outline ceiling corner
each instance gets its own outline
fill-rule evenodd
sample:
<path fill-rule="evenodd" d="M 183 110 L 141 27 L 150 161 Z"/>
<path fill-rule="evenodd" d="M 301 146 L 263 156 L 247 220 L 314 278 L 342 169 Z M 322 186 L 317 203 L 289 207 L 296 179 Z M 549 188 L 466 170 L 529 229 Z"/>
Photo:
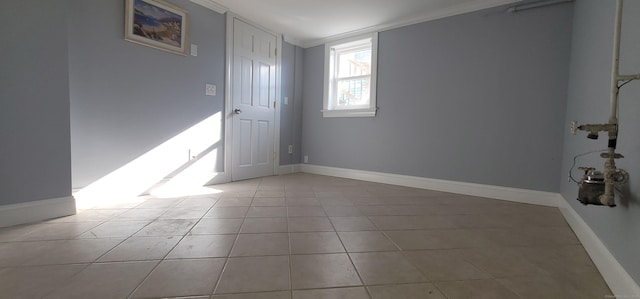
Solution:
<path fill-rule="evenodd" d="M 305 48 L 304 45 L 303 41 L 287 35 L 283 35 L 283 40 L 288 43 L 299 47 Z"/>

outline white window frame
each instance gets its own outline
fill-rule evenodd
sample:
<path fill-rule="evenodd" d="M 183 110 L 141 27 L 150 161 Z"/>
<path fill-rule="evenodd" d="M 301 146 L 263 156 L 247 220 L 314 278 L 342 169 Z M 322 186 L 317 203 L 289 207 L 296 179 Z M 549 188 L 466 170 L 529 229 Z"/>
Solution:
<path fill-rule="evenodd" d="M 327 43 L 325 45 L 324 78 L 323 111 L 323 117 L 375 117 L 377 110 L 376 102 L 377 70 L 378 33 L 375 32 Z M 332 89 L 335 88 L 336 82 L 334 71 L 334 58 L 332 53 L 332 49 L 338 49 L 351 48 L 364 40 L 370 40 L 371 44 L 371 72 L 370 101 L 368 107 L 342 108 L 338 109 L 331 107 L 336 99 L 330 99 L 333 95 Z"/>

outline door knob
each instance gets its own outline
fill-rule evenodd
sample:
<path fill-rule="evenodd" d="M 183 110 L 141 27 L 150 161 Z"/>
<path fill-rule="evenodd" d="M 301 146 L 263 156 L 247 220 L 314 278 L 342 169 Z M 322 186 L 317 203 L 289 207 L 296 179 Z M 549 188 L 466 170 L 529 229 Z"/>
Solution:
<path fill-rule="evenodd" d="M 234 114 L 240 114 L 243 112 L 239 109 L 234 109 Z"/>

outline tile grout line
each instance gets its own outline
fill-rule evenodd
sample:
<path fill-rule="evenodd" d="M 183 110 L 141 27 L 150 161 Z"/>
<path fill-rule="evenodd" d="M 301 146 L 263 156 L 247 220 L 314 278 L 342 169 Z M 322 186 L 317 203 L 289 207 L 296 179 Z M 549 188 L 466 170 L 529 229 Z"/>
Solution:
<path fill-rule="evenodd" d="M 81 268 L 83 269 L 79 271 L 78 272 L 67 279 L 67 281 L 72 281 L 72 279 L 76 277 L 92 265 L 96 264 L 98 260 L 110 252 L 128 239 L 136 233 L 143 229 L 146 225 L 145 225 L 137 231 L 130 236 L 126 238 L 125 238 L 120 242 L 115 245 L 110 249 L 106 251 L 106 252 L 99 256 L 91 262 L 87 263 L 85 267 Z M 105 220 L 104 222 L 79 235 L 74 238 L 74 240 L 77 240 L 77 237 L 109 221 L 110 220 Z M 61 288 L 55 288 L 49 292 L 45 296 L 49 295 Z M 118 239 L 116 238 L 95 238 L 98 239 Z M 131 209 L 127 209 L 127 212 L 128 211 L 134 208 L 129 208 Z M 112 219 L 118 216 L 113 216 L 111 219 Z M 147 225 L 151 223 L 150 221 Z"/>
<path fill-rule="evenodd" d="M 429 278 L 423 270 L 418 267 L 414 266 L 412 260 L 408 257 L 403 249 L 389 236 L 385 230 L 380 229 L 376 223 L 370 219 L 370 215 L 364 215 L 376 228 L 380 232 L 397 248 L 400 253 L 411 265 L 413 267 L 421 274 L 422 274 L 426 281 L 425 283 L 428 283 L 436 289 L 439 293 L 448 298 L 444 292 L 436 286 L 435 282 L 429 280 Z M 392 285 L 402 284 L 404 283 L 395 283 Z M 405 283 L 408 284 L 416 284 L 415 283 Z"/>
<path fill-rule="evenodd" d="M 90 266 L 94 263 L 87 263 L 83 268 L 62 282 L 60 282 L 61 284 L 53 288 L 49 291 L 45 293 L 42 297 L 43 298 L 45 298 L 55 292 L 60 289 L 62 289 L 63 285 L 62 283 L 66 283 L 73 280 L 73 278 L 74 278 L 84 271 Z M 74 265 L 72 264 L 67 264 L 70 265 Z"/>
<path fill-rule="evenodd" d="M 551 248 L 570 247 L 580 247 L 584 252 L 584 248 L 580 242 L 575 243 L 571 243 L 573 239 L 567 239 L 564 232 L 564 226 L 556 225 L 552 225 L 551 227 L 547 227 L 544 225 L 531 225 L 531 228 L 527 225 L 520 225 L 520 228 L 512 227 L 505 228 L 500 226 L 494 227 L 485 228 L 487 222 L 480 219 L 474 219 L 478 217 L 471 217 L 468 222 L 467 219 L 460 219 L 464 222 L 457 221 L 457 219 L 453 219 L 451 220 L 455 227 L 449 228 L 438 228 L 438 226 L 431 228 L 415 228 L 401 229 L 401 228 L 389 230 L 381 230 L 378 225 L 371 220 L 373 218 L 377 219 L 376 217 L 380 216 L 384 216 L 384 214 L 380 215 L 363 215 L 363 213 L 360 213 L 361 216 L 372 224 L 374 231 L 380 233 L 389 241 L 394 244 L 395 250 L 386 250 L 386 252 L 400 252 L 400 255 L 396 255 L 410 262 L 411 267 L 415 268 L 427 279 L 426 283 L 430 283 L 434 291 L 438 291 L 443 294 L 444 294 L 443 290 L 448 289 L 451 285 L 445 283 L 452 282 L 469 282 L 469 284 L 463 283 L 459 285 L 465 285 L 465 288 L 484 284 L 481 282 L 471 282 L 474 281 L 480 281 L 485 280 L 489 283 L 497 288 L 499 288 L 513 292 L 515 296 L 519 298 L 527 294 L 529 292 L 524 290 L 519 290 L 523 295 L 516 293 L 515 289 L 512 289 L 506 286 L 509 282 L 509 279 L 516 277 L 527 277 L 527 275 L 535 275 L 531 273 L 538 273 L 538 271 L 521 270 L 513 268 L 517 270 L 508 270 L 510 267 L 506 270 L 500 270 L 503 268 L 498 268 L 498 272 L 495 272 L 494 267 L 487 268 L 486 262 L 491 262 L 495 257 L 499 262 L 502 254 L 498 253 L 496 257 L 492 252 L 492 248 L 495 246 L 500 246 L 494 248 L 501 248 L 505 249 L 505 253 L 512 257 L 508 259 L 514 258 L 514 260 L 504 265 L 509 267 L 509 264 L 515 264 L 514 266 L 520 265 L 522 263 L 526 264 L 527 270 L 530 263 L 537 268 L 546 271 L 543 273 L 549 273 L 553 274 L 553 277 L 561 278 L 566 276 L 565 272 L 575 268 L 568 268 L 564 271 L 559 271 L 561 272 L 554 271 L 558 266 L 562 267 L 579 267 L 583 263 L 581 259 L 576 261 L 570 265 L 563 266 L 559 265 L 554 267 L 547 266 L 545 265 L 549 263 L 539 263 L 537 259 L 530 259 L 525 257 L 532 251 L 537 252 L 536 248 L 547 247 Z M 464 254 L 462 251 L 457 254 L 453 254 L 452 257 L 455 257 L 451 263 L 447 262 L 444 265 L 448 267 L 451 266 L 455 266 L 457 262 L 455 260 L 463 261 L 467 263 L 472 267 L 481 272 L 485 274 L 486 276 L 479 278 L 466 278 L 469 275 L 447 275 L 441 277 L 446 280 L 430 281 L 428 279 L 430 278 L 424 273 L 431 273 L 429 267 L 424 267 L 428 264 L 423 265 L 419 258 L 408 258 L 411 257 L 418 257 L 416 252 L 426 252 L 425 258 L 428 260 L 427 256 L 431 256 L 437 259 L 438 255 L 435 254 L 440 251 L 444 253 L 452 251 L 457 251 L 461 249 L 469 249 L 471 253 L 472 250 L 478 249 L 477 253 L 474 254 Z M 357 195 L 354 190 L 356 190 L 355 186 L 351 186 L 345 183 L 341 183 L 338 180 L 337 185 L 334 181 L 328 180 L 323 180 L 321 179 L 317 181 L 309 179 L 314 177 L 303 177 L 305 178 L 304 182 L 307 186 L 302 186 L 309 188 L 309 186 L 313 187 L 317 192 L 315 193 L 313 198 L 317 200 L 322 199 L 314 196 L 320 195 L 323 196 L 328 196 L 333 194 L 337 194 L 341 191 L 343 195 L 355 196 L 353 197 L 347 197 L 350 198 L 355 199 Z M 332 220 L 330 216 L 328 216 L 326 206 L 322 205 L 320 206 L 324 209 L 325 215 L 329 221 L 333 229 L 333 233 L 337 235 L 339 240 L 349 259 L 353 268 L 358 276 L 368 296 L 371 297 L 375 294 L 376 289 L 369 290 L 369 287 L 378 286 L 387 286 L 393 289 L 397 285 L 399 290 L 407 287 L 399 287 L 404 285 L 419 284 L 424 282 L 400 282 L 392 283 L 394 282 L 385 283 L 386 280 L 377 283 L 370 286 L 367 286 L 364 282 L 358 270 L 355 266 L 354 261 L 351 257 L 351 255 L 360 252 L 385 252 L 385 250 L 380 251 L 362 251 L 372 249 L 368 247 L 364 247 L 361 251 L 347 252 L 346 248 L 342 238 L 336 228 L 336 224 Z M 136 230 L 133 234 L 127 235 L 129 236 L 123 238 L 121 242 L 104 242 L 106 245 L 115 244 L 112 248 L 108 250 L 93 261 L 88 263 L 73 263 L 59 264 L 62 265 L 78 265 L 78 267 L 73 267 L 69 268 L 70 270 L 74 268 L 78 269 L 77 272 L 71 272 L 73 275 L 68 277 L 68 280 L 77 280 L 78 275 L 84 271 L 86 271 L 87 267 L 94 265 L 103 264 L 97 261 L 102 258 L 106 255 L 110 253 L 123 243 L 132 238 L 142 230 L 147 227 L 152 223 L 160 219 L 163 215 L 167 214 L 170 209 L 166 207 L 163 212 L 158 216 L 151 220 L 146 220 L 149 222 L 141 228 Z M 182 235 L 182 236 L 164 256 L 161 260 L 155 260 L 151 262 L 158 262 L 154 265 L 148 264 L 150 271 L 146 276 L 144 273 L 140 273 L 140 274 L 136 280 L 141 279 L 143 281 L 139 283 L 131 294 L 129 294 L 129 298 L 133 296 L 135 291 L 139 290 L 142 284 L 148 281 L 152 273 L 154 273 L 162 262 L 168 260 L 167 258 L 172 251 L 186 238 L 191 235 L 193 228 L 205 218 L 206 213 L 200 217 L 195 219 L 196 220 L 192 227 L 188 229 L 187 233 Z M 223 273 L 227 270 L 229 270 L 229 262 L 232 249 L 238 246 L 238 242 L 240 235 L 240 231 L 243 226 L 247 224 L 246 219 L 247 221 L 248 217 L 248 212 L 241 218 L 243 219 L 240 223 L 240 227 L 239 231 L 235 233 L 235 238 L 230 238 L 230 234 L 212 234 L 215 235 L 229 235 L 227 243 L 231 243 L 231 247 L 228 252 L 224 261 L 224 265 L 222 259 L 217 262 L 219 268 L 222 263 L 222 268 L 219 276 L 213 287 L 213 290 L 211 294 L 208 298 L 211 299 L 215 296 L 215 291 L 219 288 Z M 291 236 L 295 234 L 289 231 L 290 230 L 289 221 L 290 217 L 288 206 L 286 200 L 286 184 L 289 184 L 295 188 L 296 186 L 301 184 L 304 181 L 298 180 L 292 183 L 289 181 L 285 182 L 285 211 L 286 229 L 288 237 L 288 247 L 289 251 L 287 255 L 288 255 L 289 259 L 289 283 L 291 287 L 289 292 L 284 291 L 282 294 L 289 293 L 289 298 L 293 297 L 294 293 L 293 284 L 293 280 L 294 280 L 292 271 L 293 267 L 292 262 L 292 258 L 294 255 L 292 251 L 292 241 Z M 391 196 L 388 194 L 394 194 L 394 190 L 388 190 L 383 188 L 379 188 L 380 192 L 386 194 L 381 198 L 385 198 L 382 201 L 376 200 L 372 196 L 370 202 L 367 202 L 367 200 L 357 201 L 363 205 L 353 205 L 357 209 L 353 211 L 360 211 L 361 208 L 367 206 L 366 203 L 384 203 L 390 206 L 389 213 L 406 213 L 403 211 L 407 210 L 408 211 L 412 209 L 408 208 L 399 208 L 391 207 L 397 205 L 392 201 L 383 201 L 388 200 L 394 199 L 398 196 Z M 474 228 L 473 223 L 479 225 L 481 231 L 487 230 L 492 231 L 497 230 L 502 231 L 506 231 L 511 232 L 507 234 L 497 233 L 496 237 L 491 237 L 490 240 L 486 238 L 481 238 L 477 240 L 474 238 L 470 238 L 473 234 Z M 54 242 L 62 241 L 81 240 L 77 239 L 81 234 L 74 237 L 67 237 L 67 239 L 57 240 L 50 240 L 52 241 L 50 245 L 48 245 L 47 240 L 42 240 L 22 241 L 19 243 L 26 243 L 22 246 L 28 246 L 28 242 L 45 242 L 46 248 L 50 248 L 57 243 Z M 407 243 L 407 247 L 415 247 L 416 249 L 403 250 L 399 244 L 405 244 L 404 237 L 398 239 L 396 235 L 396 241 L 389 236 L 395 235 L 394 231 L 404 232 L 408 232 L 407 237 L 410 237 L 405 241 L 410 243 Z M 351 288 L 356 286 L 340 286 L 330 287 L 331 283 L 325 287 L 307 288 L 299 290 L 301 294 L 306 294 L 308 290 L 315 290 L 334 289 Z M 417 223 L 413 224 L 414 221 L 409 221 L 405 223 L 408 225 L 400 226 L 422 227 L 425 225 L 430 226 L 430 220 L 426 219 L 425 221 L 415 222 Z M 496 214 L 497 209 L 490 209 L 478 215 L 487 215 L 487 217 L 500 216 L 502 212 Z M 447 231 L 451 229 L 452 230 L 471 230 L 470 236 L 466 233 L 457 234 L 449 236 Z M 417 236 L 421 235 L 418 231 L 430 232 L 428 231 L 440 231 L 433 235 L 429 233 L 426 233 L 423 238 L 417 238 L 419 239 L 423 239 L 424 242 L 417 240 L 411 240 L 416 238 L 410 236 Z M 87 231 L 90 231 L 96 228 L 117 218 L 117 216 L 111 216 L 111 218 L 106 218 L 101 221 L 103 222 L 95 222 L 100 223 Z M 537 210 L 519 210 L 515 209 L 514 213 L 520 213 L 517 211 L 525 211 L 521 213 L 527 214 L 532 213 L 534 218 L 539 214 L 544 216 L 542 212 L 537 213 Z M 564 255 L 560 256 L 555 253 L 556 251 L 551 250 L 549 254 L 554 254 L 560 260 L 564 259 L 570 256 L 574 251 L 567 251 Z M 8 268 L 24 269 L 33 268 L 37 268 L 43 266 L 50 266 L 48 265 L 38 265 L 24 266 L 20 265 L 21 266 L 11 267 Z M 258 183 L 258 188 L 264 184 L 268 182 L 269 184 L 267 185 L 268 189 L 272 189 L 275 188 L 275 184 L 272 188 L 271 184 L 271 180 L 261 180 L 259 184 Z M 402 206 L 406 205 L 409 206 L 412 201 L 403 199 L 397 204 Z M 250 200 L 249 208 L 255 203 L 256 197 L 258 191 L 257 190 L 253 192 L 254 196 Z M 399 217 L 410 216 L 423 217 L 428 218 L 434 215 L 396 215 Z M 519 232 L 525 232 L 527 236 L 517 238 L 513 239 L 511 235 L 517 236 Z M 51 295 L 56 292 L 60 291 L 60 287 L 55 288 L 44 295 Z M 510 207 L 504 207 L 500 206 L 500 211 L 510 211 L 514 208 Z M 250 186 L 242 186 L 243 189 L 236 189 L 239 191 L 248 189 L 255 188 L 255 186 L 248 185 Z M 369 231 L 369 229 L 364 230 L 356 226 L 353 232 Z M 545 234 L 543 232 L 551 228 L 554 232 L 558 231 L 557 233 Z M 219 197 L 214 204 L 210 206 L 207 211 L 213 209 L 218 202 Z M 460 215 L 467 215 L 466 213 L 454 213 L 454 218 L 459 217 Z M 246 294 L 260 293 L 267 291 L 249 291 L 251 292 L 246 292 Z M 188 196 L 177 201 L 179 204 L 189 198 Z M 396 194 L 404 195 L 407 192 L 400 192 L 403 190 L 397 190 Z M 496 273 L 496 275 L 492 275 L 492 274 L 483 270 L 485 268 L 489 269 L 492 273 Z M 129 208 L 127 209 L 121 209 L 124 210 L 130 211 L 133 210 L 140 210 L 135 208 Z M 312 246 L 313 250 L 311 251 L 316 251 L 320 246 Z M 65 290 L 67 289 L 72 290 L 67 288 L 68 282 L 63 285 L 61 284 Z M 387 220 L 380 223 L 383 226 L 387 225 L 388 227 Z M 307 233 L 315 233 L 320 232 L 319 230 L 314 230 Z M 509 223 L 517 223 L 522 221 L 515 221 L 506 221 Z M 518 248 L 529 248 L 532 250 L 521 250 Z M 450 211 L 459 212 L 461 211 L 457 209 L 455 209 Z M 436 248 L 444 245 L 448 248 Z M 484 268 L 480 268 L 475 264 L 479 265 L 483 265 Z M 495 277 L 502 277 L 502 282 L 497 280 L 500 279 Z M 21 246 L 16 245 L 16 249 L 19 250 Z M 234 189 L 231 189 L 225 192 L 233 192 Z M 432 209 L 438 209 L 438 206 L 433 206 Z M 97 238 L 100 239 L 116 239 L 114 238 Z M 444 218 L 447 218 L 453 216 L 446 214 L 442 214 L 449 217 Z M 484 239 L 487 239 L 491 243 L 486 243 Z M 447 281 L 445 278 L 455 278 Z M 91 283 L 98 283 L 100 282 L 95 280 Z M 370 262 L 376 263 L 375 258 Z M 562 294 L 568 295 L 567 290 Z M 515 217 L 517 219 L 520 214 L 516 214 Z M 469 227 L 463 227 L 467 225 L 463 223 L 468 223 Z M 183 258 L 176 258 L 176 260 L 183 260 Z M 384 211 L 385 210 L 384 206 L 380 211 Z M 158 225 L 158 228 L 162 228 L 162 225 Z M 438 241 L 434 245 L 432 241 Z M 207 257 L 201 257 L 204 259 L 210 259 Z M 72 222 L 60 222 L 63 223 L 74 223 Z M 585 290 L 585 293 L 580 292 L 580 294 L 587 294 Z M 456 283 L 452 285 L 455 286 L 460 283 Z M 185 259 L 192 259 L 187 256 Z M 264 256 L 274 256 L 272 255 L 261 255 Z M 43 293 L 48 292 L 42 289 Z M 546 242 L 548 243 L 540 243 L 540 241 Z M 416 259 L 416 263 L 411 262 Z M 312 252 L 307 254 L 314 255 Z M 265 234 L 259 232 L 256 234 Z M 419 201 L 414 204 L 418 205 Z M 312 216 L 303 216 L 306 217 L 314 217 Z M 238 221 L 235 221 L 235 222 L 237 226 Z M 205 235 L 213 235 L 211 234 L 202 234 Z M 278 183 L 283 181 L 275 181 Z M 463 202 L 467 202 L 466 198 Z M 378 211 L 374 209 L 372 212 Z M 388 220 L 394 220 L 390 224 L 396 220 L 390 219 Z M 463 212 L 468 209 L 463 209 Z M 442 284 L 442 287 L 437 286 Z M 483 204 L 483 211 L 485 206 Z M 469 215 L 476 215 L 475 213 Z M 574 264 L 577 264 L 574 266 L 570 266 Z M 308 190 L 306 189 L 299 189 L 302 190 Z M 129 261 L 122 261 L 125 262 L 131 262 Z M 60 265 L 58 264 L 51 264 L 54 265 Z M 276 292 L 274 291 L 268 291 L 269 292 Z M 96 216 L 100 216 L 98 213 Z M 390 216 L 396 216 L 394 214 Z M 530 234 L 526 232 L 532 232 Z M 492 236 L 495 234 L 489 234 Z M 1 245 L 6 243 L 0 243 Z M 380 248 L 386 248 L 385 246 Z M 275 273 L 281 273 L 280 271 Z M 375 242 L 373 245 L 376 246 Z M 31 271 L 36 271 L 34 270 L 28 270 Z M 549 218 L 551 220 L 555 220 L 550 218 Z M 437 239 L 432 239 L 435 237 Z M 566 253 L 566 255 L 568 256 L 564 257 Z M 4 267 L 0 269 L 1 271 Z M 558 273 L 557 275 L 553 273 Z M 164 280 L 159 282 L 164 282 Z M 430 253 L 433 252 L 433 255 Z M 101 242 L 95 243 L 97 244 Z M 446 294 L 443 296 L 447 296 Z M 270 191 L 272 190 L 265 190 Z M 23 260 L 27 259 L 20 259 Z M 206 285 L 210 286 L 209 284 Z M 518 286 L 511 286 L 514 287 Z M 575 239 L 575 233 L 574 236 Z"/>
<path fill-rule="evenodd" d="M 177 241 L 158 262 L 144 278 L 130 293 L 126 298 L 131 298 L 136 291 L 140 288 L 142 284 L 144 284 L 166 258 L 179 244 L 191 231 L 204 217 L 204 216 L 215 204 L 209 208 L 205 214 L 197 220 L 185 234 L 181 236 L 180 240 Z M 126 239 L 132 238 L 136 234 L 149 225 L 155 221 L 159 219 L 160 215 L 159 217 L 153 220 L 128 238 Z M 180 201 L 180 202 L 184 201 L 187 197 Z M 178 203 L 172 206 L 175 207 Z"/>
<path fill-rule="evenodd" d="M 285 209 L 286 219 L 285 217 L 286 223 L 287 231 L 289 247 L 289 254 L 288 258 L 289 262 L 289 282 L 290 288 L 289 292 L 290 294 L 290 298 L 293 298 L 293 272 L 292 274 L 293 266 L 292 250 L 291 237 L 291 232 L 289 226 L 289 211 L 287 203 L 286 190 L 286 184 L 285 187 L 285 192 L 284 199 Z"/>
<path fill-rule="evenodd" d="M 82 269 L 67 279 L 66 281 L 70 281 L 91 266 L 91 265 L 98 264 L 98 260 L 110 252 L 130 238 L 145 227 L 151 223 L 156 220 L 152 220 L 144 226 L 129 236 L 130 237 L 123 238 L 123 240 L 101 255 L 99 256 L 91 262 L 87 263 Z M 71 239 L 69 240 L 84 240 L 82 239 L 76 239 L 81 235 L 87 232 L 96 228 L 101 225 L 110 221 L 110 220 L 115 218 L 119 215 L 114 215 L 114 216 L 98 225 L 95 226 Z M 45 297 L 55 292 L 61 288 L 55 288 L 45 294 Z M 119 238 L 114 238 L 108 237 L 110 238 L 93 238 L 96 239 L 117 239 Z M 136 207 L 131 207 L 133 208 L 126 209 L 126 211 L 120 214 L 120 215 L 128 211 L 133 209 Z M 91 238 L 86 240 L 92 240 Z M 62 264 L 65 265 L 67 264 Z"/>
<path fill-rule="evenodd" d="M 340 241 L 351 264 L 362 284 L 362 286 L 365 290 L 366 293 L 370 299 L 372 298 L 372 296 L 369 291 L 369 290 L 362 277 L 351 257 L 351 256 L 347 250 L 346 246 L 345 246 L 341 236 L 338 233 L 333 222 L 329 219 L 331 218 L 327 217 L 333 228 L 335 233 Z"/>
<path fill-rule="evenodd" d="M 248 210 L 247 208 L 247 212 L 245 215 L 242 219 L 242 222 L 236 234 L 235 233 L 235 238 L 233 243 L 229 251 L 225 260 L 225 262 L 220 272 L 220 274 L 215 284 L 211 295 L 210 296 L 212 299 L 214 295 L 215 297 L 216 291 L 217 291 L 223 276 L 228 266 L 229 262 L 231 258 L 231 254 L 233 250 L 237 244 L 240 234 L 241 231 L 247 218 Z M 251 199 L 251 203 L 250 201 L 249 206 L 250 207 L 255 197 L 255 193 L 258 191 L 254 191 L 254 195 Z"/>

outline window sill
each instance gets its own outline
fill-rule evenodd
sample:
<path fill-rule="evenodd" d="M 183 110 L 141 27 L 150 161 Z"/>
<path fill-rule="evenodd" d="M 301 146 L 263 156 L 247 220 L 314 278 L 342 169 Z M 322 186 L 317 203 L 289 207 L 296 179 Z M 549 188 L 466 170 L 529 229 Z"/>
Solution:
<path fill-rule="evenodd" d="M 323 117 L 327 118 L 342 117 L 375 117 L 376 115 L 376 110 L 322 110 L 323 116 Z"/>

